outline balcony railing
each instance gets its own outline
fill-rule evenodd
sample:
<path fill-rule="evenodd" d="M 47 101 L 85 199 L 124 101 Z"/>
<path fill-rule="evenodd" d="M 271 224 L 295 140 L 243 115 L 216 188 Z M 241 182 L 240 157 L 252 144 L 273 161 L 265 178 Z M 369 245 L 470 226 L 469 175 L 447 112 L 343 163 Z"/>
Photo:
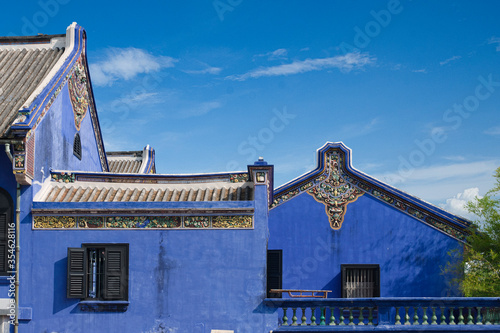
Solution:
<path fill-rule="evenodd" d="M 300 332 L 349 330 L 376 331 L 456 331 L 464 332 L 469 331 L 495 331 L 500 332 L 500 298 L 386 298 L 328 299 L 304 298 L 302 299 L 266 299 L 265 304 L 269 307 L 279 309 L 278 332 Z"/>

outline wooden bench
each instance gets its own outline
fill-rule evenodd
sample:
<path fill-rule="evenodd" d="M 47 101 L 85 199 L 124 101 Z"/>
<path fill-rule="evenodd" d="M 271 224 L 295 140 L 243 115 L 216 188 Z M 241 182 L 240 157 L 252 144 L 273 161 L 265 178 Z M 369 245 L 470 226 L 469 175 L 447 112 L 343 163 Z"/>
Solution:
<path fill-rule="evenodd" d="M 270 293 L 280 293 L 280 294 L 284 292 L 289 294 L 288 295 L 292 298 L 327 298 L 328 291 L 329 292 L 333 292 L 330 290 L 309 290 L 287 289 L 270 289 Z M 316 294 L 322 294 L 320 295 L 314 295 Z"/>

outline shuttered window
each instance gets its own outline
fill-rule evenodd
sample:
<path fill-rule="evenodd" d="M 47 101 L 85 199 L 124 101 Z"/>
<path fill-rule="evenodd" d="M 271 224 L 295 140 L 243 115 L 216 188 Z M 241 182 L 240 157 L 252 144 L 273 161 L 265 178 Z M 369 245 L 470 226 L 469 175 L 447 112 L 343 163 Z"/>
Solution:
<path fill-rule="evenodd" d="M 267 253 L 267 298 L 281 298 L 281 293 L 270 293 L 269 290 L 272 289 L 282 289 L 282 250 L 268 250 Z"/>
<path fill-rule="evenodd" d="M 350 265 L 341 265 L 342 277 L 342 297 L 347 298 L 365 298 L 380 297 L 380 270 L 379 265 Z"/>
<path fill-rule="evenodd" d="M 13 205 L 10 197 L 7 192 L 0 188 L 0 275 L 7 275 L 8 271 L 12 271 L 14 268 L 14 261 L 11 261 L 10 265 L 8 265 L 8 257 L 9 253 L 8 240 L 8 231 L 9 224 L 13 223 L 12 217 L 13 211 Z M 11 254 L 13 254 L 13 247 L 11 250 Z M 10 232 L 14 232 L 13 228 Z M 16 243 L 12 243 L 13 246 Z"/>
<path fill-rule="evenodd" d="M 90 300 L 128 300 L 128 244 L 85 244 L 80 248 L 68 248 L 68 273 L 67 298 L 78 298 Z"/>

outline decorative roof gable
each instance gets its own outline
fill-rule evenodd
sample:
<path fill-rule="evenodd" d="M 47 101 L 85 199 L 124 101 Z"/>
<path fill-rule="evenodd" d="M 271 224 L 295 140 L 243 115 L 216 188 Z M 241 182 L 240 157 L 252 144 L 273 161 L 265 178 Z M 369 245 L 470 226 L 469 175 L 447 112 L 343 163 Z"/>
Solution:
<path fill-rule="evenodd" d="M 9 73 L 0 79 L 0 92 L 5 90 L 7 96 L 14 96 L 10 100 L 4 101 L 0 100 L 0 137 L 8 138 L 17 144 L 14 151 L 14 172 L 18 181 L 22 184 L 30 184 L 33 177 L 32 167 L 34 152 L 34 140 L 29 140 L 34 136 L 35 130 L 67 83 L 74 116 L 75 128 L 79 131 L 82 120 L 88 112 L 91 119 L 102 169 L 108 172 L 108 167 L 92 89 L 86 56 L 86 33 L 82 27 L 74 23 L 68 27 L 65 35 L 18 37 L 0 37 L 0 71 Z"/>
<path fill-rule="evenodd" d="M 290 200 L 300 194 L 305 193 L 313 196 L 316 201 L 324 204 L 332 229 L 339 230 L 342 225 L 348 204 L 355 201 L 362 195 L 368 195 L 426 224 L 459 240 L 464 241 L 468 233 L 469 222 L 426 202 L 379 181 L 353 168 L 351 164 L 351 150 L 342 143 L 327 143 L 318 150 L 318 167 L 314 170 L 301 176 L 278 188 L 274 192 L 274 200 L 271 206 L 272 209 Z"/>

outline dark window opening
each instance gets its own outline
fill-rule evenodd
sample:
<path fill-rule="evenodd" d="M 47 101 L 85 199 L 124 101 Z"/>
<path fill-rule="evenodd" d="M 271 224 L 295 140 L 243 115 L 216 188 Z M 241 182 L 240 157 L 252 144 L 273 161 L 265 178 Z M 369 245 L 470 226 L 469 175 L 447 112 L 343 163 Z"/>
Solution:
<path fill-rule="evenodd" d="M 67 298 L 77 298 L 89 300 L 128 300 L 128 244 L 85 244 L 80 248 L 68 248 L 68 271 L 67 294 Z"/>
<path fill-rule="evenodd" d="M 356 265 L 350 264 L 341 264 L 342 278 L 342 298 L 363 298 L 380 297 L 380 269 L 379 265 L 369 264 L 360 264 Z"/>
<path fill-rule="evenodd" d="M 282 289 L 282 250 L 268 250 L 267 253 L 267 298 L 281 298 L 281 293 L 270 293 L 269 289 Z"/>
<path fill-rule="evenodd" d="M 14 259 L 15 253 L 14 254 L 15 248 L 9 248 L 8 240 L 9 226 L 11 227 L 10 233 L 14 234 L 13 221 L 13 204 L 9 194 L 7 192 L 0 188 L 0 276 L 4 276 L 7 275 L 9 271 L 13 271 L 15 263 Z"/>
<path fill-rule="evenodd" d="M 82 157 L 82 152 L 81 141 L 79 133 L 76 133 L 74 138 L 73 147 L 73 153 L 80 161 Z"/>

